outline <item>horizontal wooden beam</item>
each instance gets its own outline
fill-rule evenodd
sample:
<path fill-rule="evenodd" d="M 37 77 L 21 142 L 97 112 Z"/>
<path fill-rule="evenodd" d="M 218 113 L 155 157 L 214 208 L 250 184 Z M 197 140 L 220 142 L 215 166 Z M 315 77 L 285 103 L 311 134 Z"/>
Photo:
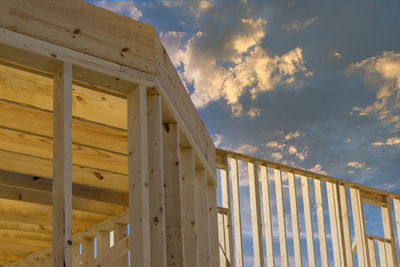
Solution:
<path fill-rule="evenodd" d="M 13 172 L 31 175 L 37 177 L 52 178 L 52 160 L 8 151 L 0 150 L 0 170 L 5 170 Z M 127 175 L 123 175 L 102 170 L 95 169 L 73 164 L 72 169 L 72 179 L 74 183 L 115 190 L 124 192 L 128 192 L 128 186 Z"/>
<path fill-rule="evenodd" d="M 302 175 L 307 177 L 321 180 L 336 183 L 352 188 L 356 188 L 369 193 L 379 195 L 387 195 L 393 198 L 400 199 L 400 195 L 375 188 L 355 183 L 341 179 L 335 178 L 327 175 L 306 170 L 294 167 L 263 159 L 224 149 L 216 148 L 216 157 L 219 158 L 226 156 L 247 162 L 254 162 L 261 165 L 287 172 L 291 172 L 298 175 Z"/>
<path fill-rule="evenodd" d="M 113 190 L 84 185 L 73 183 L 72 188 L 72 193 L 75 198 L 93 200 L 101 202 L 126 206 L 128 205 L 128 194 L 120 191 Z M 34 190 L 38 191 L 43 192 L 51 193 L 52 189 L 52 179 L 44 178 L 36 176 L 22 174 L 0 170 L 0 185 L 13 187 L 18 188 Z"/>

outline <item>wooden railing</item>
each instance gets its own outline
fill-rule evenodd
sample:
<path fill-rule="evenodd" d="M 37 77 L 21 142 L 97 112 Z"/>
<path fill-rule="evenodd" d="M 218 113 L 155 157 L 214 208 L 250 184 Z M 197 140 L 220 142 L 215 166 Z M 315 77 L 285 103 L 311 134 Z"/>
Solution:
<path fill-rule="evenodd" d="M 400 195 L 320 174 L 217 148 L 217 167 L 219 171 L 220 201 L 219 218 L 220 266 L 275 266 L 361 266 L 369 267 L 380 266 L 398 266 L 397 248 L 399 244 L 396 240 L 394 226 L 400 231 Z M 369 235 L 365 219 L 372 218 L 373 214 L 365 214 L 365 204 L 371 204 L 379 207 L 381 215 L 373 217 L 375 223 L 382 223 L 383 236 Z M 250 209 L 242 205 L 243 198 L 240 194 L 247 190 L 247 184 L 250 201 L 251 227 L 251 238 L 244 239 L 242 228 L 246 218 L 242 218 L 241 213 Z M 245 242 L 253 242 L 253 253 L 245 263 L 243 250 Z M 243 171 L 245 162 L 247 165 L 247 173 Z"/>

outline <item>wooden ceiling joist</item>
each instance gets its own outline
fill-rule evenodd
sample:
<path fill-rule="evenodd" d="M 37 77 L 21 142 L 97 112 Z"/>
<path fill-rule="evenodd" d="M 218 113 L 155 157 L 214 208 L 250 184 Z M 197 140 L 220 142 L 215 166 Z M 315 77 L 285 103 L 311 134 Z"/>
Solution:
<path fill-rule="evenodd" d="M 124 206 L 128 206 L 128 194 L 123 192 L 119 191 L 96 187 L 73 183 L 72 188 L 72 193 L 75 198 L 80 199 L 92 200 L 97 201 L 103 203 L 109 203 Z M 22 174 L 16 173 L 0 170 L 0 185 L 6 186 L 10 186 L 12 188 L 17 188 L 33 190 L 41 192 L 52 193 L 52 179 L 44 178 L 36 176 Z"/>

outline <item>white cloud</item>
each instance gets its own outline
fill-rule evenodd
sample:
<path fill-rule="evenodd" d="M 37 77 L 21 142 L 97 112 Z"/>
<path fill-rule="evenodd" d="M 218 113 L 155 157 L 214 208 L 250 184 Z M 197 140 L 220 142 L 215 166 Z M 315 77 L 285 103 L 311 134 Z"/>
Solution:
<path fill-rule="evenodd" d="M 338 52 L 334 52 L 333 55 L 338 58 L 341 59 L 342 57 L 340 53 Z"/>
<path fill-rule="evenodd" d="M 387 51 L 378 56 L 371 57 L 357 63 L 351 64 L 347 70 L 348 73 L 357 74 L 361 75 L 366 83 L 372 87 L 377 89 L 375 102 L 369 106 L 363 107 L 355 107 L 352 109 L 360 115 L 358 116 L 364 116 L 372 114 L 375 114 L 380 121 L 387 124 L 393 124 L 395 128 L 400 128 L 400 117 L 399 113 L 400 107 L 400 53 L 396 53 L 391 51 Z"/>
<path fill-rule="evenodd" d="M 163 5 L 168 7 L 175 6 L 186 6 L 190 12 L 194 14 L 196 18 L 199 18 L 202 13 L 205 12 L 215 5 L 213 3 L 209 1 L 162 1 Z"/>
<path fill-rule="evenodd" d="M 192 100 L 197 108 L 203 108 L 211 102 L 223 99 L 231 106 L 233 117 L 239 117 L 243 115 L 243 108 L 239 98 L 247 92 L 251 92 L 252 98 L 256 98 L 257 94 L 275 89 L 279 84 L 289 88 L 297 88 L 303 84 L 295 78 L 296 73 L 306 73 L 301 47 L 296 48 L 283 55 L 270 55 L 261 46 L 261 41 L 265 36 L 265 26 L 268 22 L 264 19 L 242 18 L 232 30 L 223 33 L 212 30 L 202 32 L 200 31 L 189 38 L 182 44 L 184 34 L 175 32 L 165 33 L 161 36 L 162 41 L 166 43 L 167 50 L 170 54 L 175 66 L 182 66 L 181 76 L 187 85 L 192 85 L 194 89 L 191 95 Z M 257 116 L 258 111 L 253 108 L 248 112 L 248 116 Z M 210 43 L 216 44 L 210 47 Z"/>
<path fill-rule="evenodd" d="M 218 147 L 224 142 L 224 136 L 221 134 L 214 134 L 212 137 L 213 141 L 215 146 Z"/>
<path fill-rule="evenodd" d="M 298 32 L 301 31 L 313 23 L 319 18 L 317 17 L 313 17 L 309 19 L 307 19 L 304 21 L 298 21 L 288 24 L 286 24 L 282 25 L 282 29 L 289 31 L 294 31 Z"/>
<path fill-rule="evenodd" d="M 249 117 L 253 118 L 257 117 L 261 115 L 261 109 L 259 109 L 261 108 L 251 107 L 247 113 Z"/>
<path fill-rule="evenodd" d="M 238 153 L 249 154 L 253 154 L 257 152 L 258 150 L 259 149 L 255 146 L 250 144 L 243 144 L 239 146 L 235 151 L 240 152 Z"/>
<path fill-rule="evenodd" d="M 350 162 L 349 162 L 345 165 L 353 168 L 362 169 L 366 167 L 366 166 L 365 162 L 361 162 L 354 161 Z"/>
<path fill-rule="evenodd" d="M 372 145 L 377 146 L 382 146 L 387 145 L 391 146 L 398 145 L 400 146 L 400 137 L 391 137 L 393 138 L 388 138 L 386 141 L 382 142 L 376 142 L 372 143 Z"/>
<path fill-rule="evenodd" d="M 280 160 L 283 156 L 284 155 L 280 152 L 273 152 L 271 155 L 274 160 Z"/>
<path fill-rule="evenodd" d="M 288 140 L 295 138 L 300 137 L 300 135 L 299 131 L 295 131 L 297 132 L 289 133 L 285 136 L 285 139 Z"/>
<path fill-rule="evenodd" d="M 97 1 L 93 3 L 98 6 L 111 11 L 117 13 L 124 15 L 136 20 L 140 18 L 142 16 L 142 12 L 135 6 L 134 2 L 130 1 Z"/>
<path fill-rule="evenodd" d="M 323 169 L 323 168 L 321 164 L 316 164 L 315 166 L 310 169 L 309 170 L 309 171 L 318 173 L 322 174 L 326 174 L 325 170 L 324 172 Z"/>

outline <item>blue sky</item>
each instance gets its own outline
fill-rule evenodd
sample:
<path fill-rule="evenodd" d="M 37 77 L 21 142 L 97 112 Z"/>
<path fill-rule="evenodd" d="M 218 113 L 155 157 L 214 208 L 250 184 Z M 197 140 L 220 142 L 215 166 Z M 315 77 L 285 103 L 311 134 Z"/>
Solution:
<path fill-rule="evenodd" d="M 224 1 L 206 2 L 136 1 L 95 1 L 98 5 L 154 26 L 187 87 L 188 91 L 217 146 L 312 170 L 390 191 L 400 194 L 400 43 L 400 1 L 307 1 Z M 251 243 L 245 239 L 245 253 L 251 267 Z M 248 195 L 248 188 L 244 181 L 241 189 L 244 200 Z"/>

